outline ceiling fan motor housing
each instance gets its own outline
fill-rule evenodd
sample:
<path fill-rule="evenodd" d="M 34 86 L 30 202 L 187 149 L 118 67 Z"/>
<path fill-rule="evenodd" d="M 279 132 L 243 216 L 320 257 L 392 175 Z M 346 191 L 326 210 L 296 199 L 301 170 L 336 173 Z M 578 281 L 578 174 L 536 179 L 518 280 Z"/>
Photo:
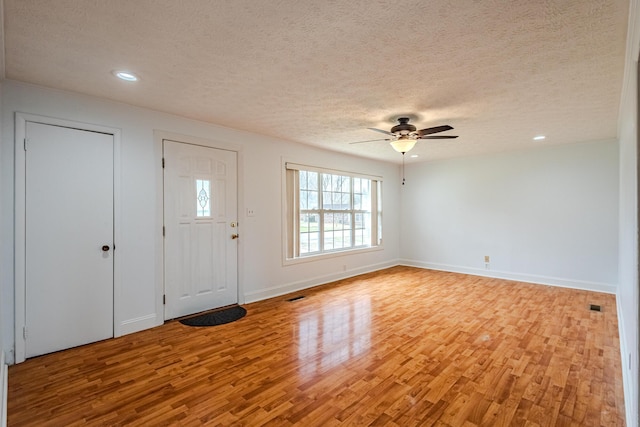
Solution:
<path fill-rule="evenodd" d="M 416 132 L 416 127 L 408 123 L 410 119 L 406 117 L 402 117 L 398 119 L 399 124 L 391 128 L 391 133 L 398 135 L 408 135 L 412 133 Z"/>

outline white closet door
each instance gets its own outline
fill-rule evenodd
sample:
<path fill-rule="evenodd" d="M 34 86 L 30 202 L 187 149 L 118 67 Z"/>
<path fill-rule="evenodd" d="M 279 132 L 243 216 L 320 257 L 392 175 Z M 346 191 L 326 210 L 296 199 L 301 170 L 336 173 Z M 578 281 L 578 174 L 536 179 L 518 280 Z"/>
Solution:
<path fill-rule="evenodd" d="M 113 337 L 113 155 L 114 141 L 112 135 L 37 123 L 27 122 L 26 135 L 25 203 L 26 213 L 25 294 L 26 308 L 25 348 L 27 358 Z"/>

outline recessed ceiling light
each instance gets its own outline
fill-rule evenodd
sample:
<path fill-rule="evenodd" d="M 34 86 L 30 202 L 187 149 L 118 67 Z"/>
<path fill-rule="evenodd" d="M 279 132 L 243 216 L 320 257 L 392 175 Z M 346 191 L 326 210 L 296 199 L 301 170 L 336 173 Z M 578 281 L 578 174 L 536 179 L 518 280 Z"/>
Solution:
<path fill-rule="evenodd" d="M 416 154 L 414 154 L 409 157 L 414 158 L 420 157 Z"/>
<path fill-rule="evenodd" d="M 543 135 L 538 135 L 533 138 L 533 140 L 537 141 L 544 140 L 546 137 Z"/>
<path fill-rule="evenodd" d="M 134 73 L 127 71 L 119 71 L 115 70 L 117 71 L 113 71 L 113 74 L 120 79 L 123 80 L 127 81 L 132 82 L 138 81 L 139 79 Z"/>

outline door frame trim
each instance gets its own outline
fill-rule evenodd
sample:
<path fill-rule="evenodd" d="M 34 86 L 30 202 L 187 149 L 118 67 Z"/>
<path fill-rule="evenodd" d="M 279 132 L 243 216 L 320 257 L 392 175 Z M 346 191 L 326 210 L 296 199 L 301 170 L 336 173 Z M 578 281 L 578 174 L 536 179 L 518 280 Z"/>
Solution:
<path fill-rule="evenodd" d="M 242 145 L 232 142 L 203 138 L 154 129 L 154 143 L 157 157 L 156 162 L 158 166 L 156 178 L 157 188 L 162 189 L 162 197 L 157 198 L 158 226 L 158 238 L 156 242 L 156 252 L 157 256 L 156 275 L 161 279 L 157 281 L 155 305 L 158 318 L 165 322 L 166 315 L 162 297 L 165 293 L 164 239 L 162 233 L 164 222 L 164 201 L 165 197 L 164 180 L 164 171 L 162 167 L 163 149 L 163 140 L 169 140 L 175 142 L 211 148 L 236 152 L 237 214 L 240 227 L 242 227 L 242 212 L 244 212 L 244 202 L 243 169 L 244 159 Z M 244 258 L 242 241 L 239 241 L 237 251 L 237 299 L 239 304 L 245 304 L 244 290 L 243 263 Z"/>
<path fill-rule="evenodd" d="M 56 118 L 20 112 L 15 112 L 15 142 L 14 146 L 15 172 L 14 194 L 15 198 L 14 251 L 15 255 L 14 264 L 14 303 L 15 363 L 25 362 L 26 356 L 26 347 L 23 332 L 26 321 L 26 187 L 26 157 L 23 143 L 26 137 L 26 126 L 28 122 L 57 126 L 92 132 L 98 132 L 112 135 L 114 144 L 113 172 L 113 199 L 114 207 L 113 218 L 114 244 L 120 241 L 120 212 L 121 164 L 120 160 L 121 146 L 121 140 L 120 129 Z M 122 335 L 120 326 L 121 308 L 120 300 L 121 292 L 121 277 L 120 266 L 114 251 L 113 314 L 113 337 Z"/>

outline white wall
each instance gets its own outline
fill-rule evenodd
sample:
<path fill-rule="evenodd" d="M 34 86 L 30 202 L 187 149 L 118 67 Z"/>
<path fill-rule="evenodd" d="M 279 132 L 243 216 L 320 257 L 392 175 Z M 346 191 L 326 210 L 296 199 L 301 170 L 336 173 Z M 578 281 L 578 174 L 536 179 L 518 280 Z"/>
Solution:
<path fill-rule="evenodd" d="M 20 112 L 100 125 L 120 129 L 121 139 L 119 205 L 116 217 L 119 239 L 117 243 L 117 272 L 120 287 L 117 293 L 116 333 L 126 333 L 161 324 L 163 320 L 161 300 L 162 288 L 162 226 L 161 145 L 153 131 L 161 131 L 210 140 L 225 147 L 230 145 L 239 148 L 239 201 L 240 215 L 239 274 L 240 300 L 251 301 L 275 295 L 396 264 L 399 255 L 398 222 L 399 193 L 389 190 L 399 186 L 398 166 L 335 153 L 303 145 L 260 136 L 170 115 L 76 94 L 5 81 L 2 86 L 2 129 L 0 185 L 0 272 L 0 315 L 7 323 L 2 323 L 3 348 L 8 351 L 14 349 L 13 303 L 13 202 L 14 114 Z M 385 241 L 384 250 L 287 266 L 282 265 L 281 194 L 282 158 L 297 162 L 382 176 L 384 180 L 384 221 Z M 256 211 L 256 216 L 249 218 L 243 215 L 247 206 Z"/>
<path fill-rule="evenodd" d="M 639 393 L 638 387 L 639 377 L 638 363 L 639 359 L 639 325 L 638 236 L 638 87 L 638 56 L 640 52 L 640 8 L 637 0 L 632 0 L 630 8 L 629 31 L 627 43 L 627 54 L 619 123 L 620 173 L 619 284 L 617 295 L 618 305 L 618 318 L 620 331 L 625 400 L 628 426 L 637 426 L 640 417 L 638 405 Z"/>
<path fill-rule="evenodd" d="M 619 317 L 623 355 L 623 367 L 633 381 L 633 389 L 625 390 L 632 396 L 638 396 L 638 278 L 638 244 L 637 149 L 636 141 L 637 123 L 634 118 L 636 111 L 635 102 L 628 100 L 625 106 L 620 138 L 620 255 L 619 260 L 620 282 L 618 291 Z M 638 414 L 637 399 L 633 399 L 632 414 Z M 629 356 L 632 361 L 629 367 Z"/>
<path fill-rule="evenodd" d="M 401 256 L 405 264 L 526 281 L 613 292 L 618 281 L 618 151 L 616 142 L 599 142 L 575 144 L 515 152 L 415 164 L 406 168 L 406 184 L 402 191 Z M 485 254 L 491 257 L 488 271 L 484 261 Z"/>

